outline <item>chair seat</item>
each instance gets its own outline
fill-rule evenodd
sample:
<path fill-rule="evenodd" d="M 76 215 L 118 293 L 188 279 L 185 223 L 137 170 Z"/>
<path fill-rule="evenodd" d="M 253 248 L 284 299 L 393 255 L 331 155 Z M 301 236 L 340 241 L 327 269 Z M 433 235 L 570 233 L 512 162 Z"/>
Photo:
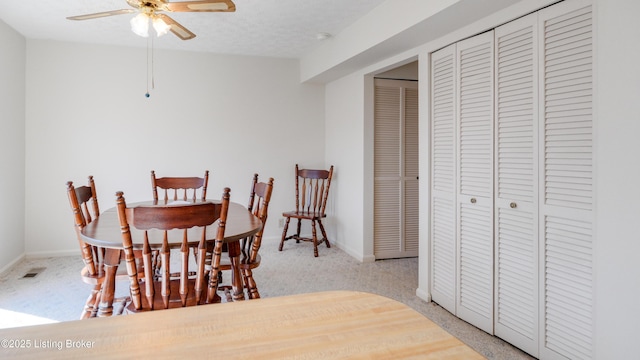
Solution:
<path fill-rule="evenodd" d="M 281 216 L 286 217 L 313 220 L 321 219 L 326 217 L 326 214 L 316 212 L 302 211 L 292 211 L 288 212 L 283 212 Z"/>

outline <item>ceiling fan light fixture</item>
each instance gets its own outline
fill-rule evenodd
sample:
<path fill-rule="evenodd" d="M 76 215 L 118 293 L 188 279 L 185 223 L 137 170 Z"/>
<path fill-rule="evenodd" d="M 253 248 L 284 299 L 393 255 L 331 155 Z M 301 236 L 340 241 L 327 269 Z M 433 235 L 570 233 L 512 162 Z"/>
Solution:
<path fill-rule="evenodd" d="M 133 18 L 132 18 L 130 22 L 132 31 L 136 34 L 142 37 L 148 37 L 149 33 L 149 27 L 150 17 L 145 13 L 140 13 Z"/>
<path fill-rule="evenodd" d="M 156 32 L 158 37 L 162 36 L 168 33 L 171 28 L 171 26 L 164 22 L 161 18 L 157 17 L 154 17 L 152 21 L 153 28 L 154 28 Z"/>

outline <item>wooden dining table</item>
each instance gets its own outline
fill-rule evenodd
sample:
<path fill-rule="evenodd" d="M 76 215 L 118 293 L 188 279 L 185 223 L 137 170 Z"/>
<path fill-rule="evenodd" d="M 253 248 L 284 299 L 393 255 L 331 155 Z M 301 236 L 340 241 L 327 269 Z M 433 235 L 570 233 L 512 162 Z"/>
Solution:
<path fill-rule="evenodd" d="M 105 274 L 97 317 L 112 316 L 115 290 L 115 278 L 122 256 L 123 247 L 121 230 L 116 208 L 114 207 L 102 213 L 82 230 L 81 237 L 86 243 L 106 249 L 104 261 Z M 228 255 L 231 263 L 232 271 L 231 281 L 232 285 L 232 295 L 234 300 L 244 299 L 244 288 L 238 264 L 240 260 L 240 240 L 257 233 L 262 227 L 262 222 L 241 204 L 230 202 L 225 229 L 224 243 L 227 243 Z M 147 206 L 171 206 L 200 203 L 204 201 L 209 202 L 219 202 L 219 200 L 169 201 L 161 200 L 157 202 L 152 201 L 131 203 L 126 207 Z M 144 232 L 131 226 L 130 230 L 134 249 L 142 249 Z M 180 248 L 182 241 L 182 233 L 179 231 L 169 232 L 168 243 L 171 248 Z M 152 236 L 154 231 L 150 230 L 150 247 L 159 249 L 162 245 L 162 236 Z M 206 241 L 214 242 L 214 237 L 217 233 L 218 221 L 206 228 L 206 233 L 212 237 Z"/>
<path fill-rule="evenodd" d="M 481 355 L 444 330 L 421 314 L 402 303 L 382 296 L 362 292 L 346 291 L 328 291 L 228 303 L 196 306 L 107 318 L 99 318 L 0 330 L 1 345 L 0 356 L 14 359 L 25 358 L 59 359 L 80 358 L 172 358 L 274 359 L 484 359 Z"/>

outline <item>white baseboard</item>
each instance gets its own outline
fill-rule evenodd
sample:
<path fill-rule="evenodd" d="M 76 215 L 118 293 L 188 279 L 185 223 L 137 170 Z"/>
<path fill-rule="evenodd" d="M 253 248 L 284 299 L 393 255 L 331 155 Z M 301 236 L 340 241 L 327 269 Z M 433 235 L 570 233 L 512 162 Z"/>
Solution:
<path fill-rule="evenodd" d="M 76 250 L 66 250 L 52 251 L 34 252 L 30 252 L 26 254 L 26 258 L 29 259 L 33 259 L 51 257 L 59 257 L 76 256 L 80 256 L 80 253 L 78 249 L 74 249 Z"/>
<path fill-rule="evenodd" d="M 431 298 L 429 293 L 420 288 L 417 288 L 416 291 L 416 296 L 421 299 L 427 302 L 431 302 Z"/>
<path fill-rule="evenodd" d="M 334 247 L 334 246 L 338 248 L 359 261 L 364 262 L 375 262 L 375 256 L 371 255 L 372 256 L 364 256 L 360 253 L 351 250 L 343 246 L 342 244 L 338 243 L 331 242 L 331 246 Z M 281 236 L 270 236 L 268 237 L 264 237 L 262 245 L 264 246 L 265 242 L 276 242 L 279 244 L 281 240 Z M 301 237 L 311 237 L 311 234 L 300 234 Z M 324 247 L 324 245 L 321 246 Z"/>
<path fill-rule="evenodd" d="M 15 265 L 27 257 L 25 253 L 23 253 L 11 262 L 5 266 L 1 269 L 0 270 L 0 274 L 5 274 L 3 273 L 7 272 L 12 269 Z"/>
<path fill-rule="evenodd" d="M 332 243 L 332 246 L 335 246 L 343 251 L 352 257 L 361 262 L 366 263 L 375 262 L 375 259 L 376 260 L 374 255 L 363 255 L 362 253 L 354 251 L 346 247 L 339 243 Z"/>

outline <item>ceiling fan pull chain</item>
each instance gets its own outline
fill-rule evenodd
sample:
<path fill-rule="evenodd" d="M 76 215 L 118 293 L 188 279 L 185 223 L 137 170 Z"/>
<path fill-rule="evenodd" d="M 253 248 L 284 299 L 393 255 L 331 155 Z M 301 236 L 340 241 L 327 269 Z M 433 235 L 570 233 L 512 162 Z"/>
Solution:
<path fill-rule="evenodd" d="M 153 41 L 147 37 L 146 61 L 146 88 L 147 90 L 145 94 L 145 97 L 148 98 L 150 97 L 149 88 L 149 41 Z"/>
<path fill-rule="evenodd" d="M 151 88 L 154 89 L 155 89 L 155 78 L 154 71 L 155 67 L 154 58 L 155 53 L 154 42 L 153 36 L 150 36 L 151 40 L 151 52 L 152 50 L 151 57 Z"/>

